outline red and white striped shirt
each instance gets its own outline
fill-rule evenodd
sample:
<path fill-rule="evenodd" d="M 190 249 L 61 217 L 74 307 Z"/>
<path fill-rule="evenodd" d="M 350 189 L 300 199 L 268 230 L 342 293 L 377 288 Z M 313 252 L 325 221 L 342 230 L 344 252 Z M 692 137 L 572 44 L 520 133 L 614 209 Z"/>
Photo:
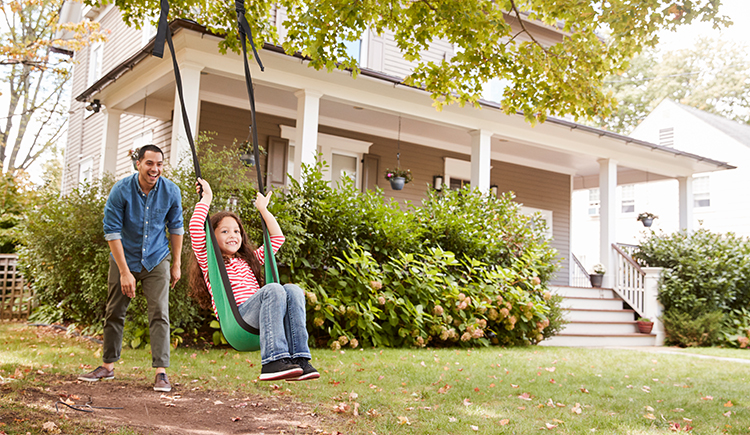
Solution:
<path fill-rule="evenodd" d="M 217 312 L 210 283 L 208 279 L 208 268 L 206 244 L 206 237 L 204 223 L 208 215 L 209 206 L 202 203 L 197 203 L 189 225 L 192 247 L 212 299 L 212 305 L 215 315 Z M 250 266 L 245 260 L 238 258 L 233 258 L 225 265 L 236 301 L 239 306 L 259 290 L 259 284 Z M 283 235 L 270 237 L 274 253 L 280 249 L 285 239 Z M 262 266 L 265 262 L 264 247 L 262 246 L 253 252 Z"/>

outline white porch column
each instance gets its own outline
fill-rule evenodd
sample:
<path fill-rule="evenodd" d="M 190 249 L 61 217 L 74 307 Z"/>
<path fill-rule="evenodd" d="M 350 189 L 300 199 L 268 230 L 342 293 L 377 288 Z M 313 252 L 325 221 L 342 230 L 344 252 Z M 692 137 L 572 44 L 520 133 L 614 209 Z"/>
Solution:
<path fill-rule="evenodd" d="M 101 110 L 104 115 L 104 130 L 102 136 L 101 154 L 99 170 L 99 178 L 103 177 L 106 172 L 116 176 L 117 155 L 119 142 L 120 116 L 123 110 L 110 109 L 105 106 Z"/>
<path fill-rule="evenodd" d="M 686 233 L 692 232 L 693 222 L 693 203 L 694 203 L 692 182 L 694 177 L 690 176 L 688 177 L 678 177 L 679 189 L 679 228 Z"/>
<path fill-rule="evenodd" d="M 294 178 L 303 185 L 305 181 L 301 179 L 302 169 L 302 164 L 313 166 L 315 163 L 315 158 L 317 154 L 317 142 L 319 118 L 319 101 L 323 94 L 319 92 L 307 89 L 302 89 L 295 92 L 297 100 L 296 138 L 295 143 L 294 168 Z"/>
<path fill-rule="evenodd" d="M 486 195 L 489 191 L 490 185 L 491 159 L 491 139 L 492 133 L 486 130 L 474 130 L 469 132 L 471 139 L 471 177 L 470 182 L 472 188 L 477 188 Z"/>
<path fill-rule="evenodd" d="M 610 159 L 600 159 L 599 185 L 600 195 L 600 261 L 604 266 L 607 272 L 603 278 L 603 287 L 612 287 L 614 284 L 614 279 L 615 273 L 614 268 L 615 264 L 613 254 L 612 243 L 615 243 L 616 233 L 616 197 L 617 175 L 617 162 Z"/>
<path fill-rule="evenodd" d="M 200 107 L 200 100 L 199 96 L 200 90 L 201 72 L 205 66 L 194 62 L 179 62 L 185 102 L 185 106 L 193 137 L 194 139 L 198 131 Z M 179 96 L 175 87 L 175 99 L 173 111 L 172 133 L 171 140 L 171 148 L 169 156 L 169 163 L 172 167 L 176 167 L 180 163 L 180 158 L 190 153 L 190 145 L 187 137 L 183 119 Z"/>
<path fill-rule="evenodd" d="M 648 318 L 655 324 L 651 332 L 656 334 L 656 345 L 660 346 L 664 344 L 665 333 L 663 325 L 659 318 L 663 312 L 663 307 L 657 298 L 659 286 L 659 282 L 663 268 L 659 267 L 644 267 L 642 271 L 646 272 L 644 285 L 645 283 L 644 317 Z"/>

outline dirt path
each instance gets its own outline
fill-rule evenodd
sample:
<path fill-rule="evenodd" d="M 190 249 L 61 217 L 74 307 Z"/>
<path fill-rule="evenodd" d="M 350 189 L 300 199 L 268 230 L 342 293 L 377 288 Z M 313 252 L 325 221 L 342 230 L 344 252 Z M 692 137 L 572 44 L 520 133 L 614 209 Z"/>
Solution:
<path fill-rule="evenodd" d="M 72 419 L 84 419 L 106 424 L 110 428 L 124 426 L 143 434 L 329 434 L 320 427 L 331 425 L 324 423 L 324 418 L 313 413 L 310 405 L 300 403 L 284 393 L 282 382 L 272 396 L 255 396 L 237 392 L 203 391 L 200 386 L 177 386 L 169 393 L 154 392 L 150 384 L 124 380 L 102 381 L 91 383 L 77 381 L 72 375 L 63 377 L 45 375 L 37 378 L 45 388 L 30 388 L 23 391 L 22 400 L 28 405 L 34 405 L 55 411 L 55 404 L 58 400 L 77 405 L 84 405 L 90 400 L 93 407 L 120 407 L 124 409 L 95 409 L 90 413 L 79 412 L 57 403 L 58 412 Z"/>

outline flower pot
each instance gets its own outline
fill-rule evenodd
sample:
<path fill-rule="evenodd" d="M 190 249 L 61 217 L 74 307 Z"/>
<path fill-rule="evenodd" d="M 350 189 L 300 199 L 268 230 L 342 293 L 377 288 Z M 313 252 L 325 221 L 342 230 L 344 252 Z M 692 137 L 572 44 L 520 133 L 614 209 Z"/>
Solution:
<path fill-rule="evenodd" d="M 602 286 L 603 276 L 602 274 L 590 274 L 589 276 L 592 287 L 599 288 Z"/>
<path fill-rule="evenodd" d="M 403 177 L 394 177 L 389 180 L 391 185 L 392 190 L 402 190 L 405 184 L 405 178 Z"/>
<path fill-rule="evenodd" d="M 650 334 L 652 330 L 654 323 L 652 322 L 636 321 L 637 325 L 639 332 L 639 333 L 646 334 Z"/>
<path fill-rule="evenodd" d="M 641 220 L 641 221 L 644 227 L 651 227 L 651 226 L 653 222 L 653 218 L 645 218 Z"/>

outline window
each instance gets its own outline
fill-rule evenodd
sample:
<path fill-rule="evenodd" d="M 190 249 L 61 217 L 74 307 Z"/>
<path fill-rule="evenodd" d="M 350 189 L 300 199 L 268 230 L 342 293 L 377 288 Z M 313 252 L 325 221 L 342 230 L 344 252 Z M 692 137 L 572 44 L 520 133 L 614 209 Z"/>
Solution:
<path fill-rule="evenodd" d="M 463 188 L 464 187 L 468 187 L 470 186 L 470 182 L 471 181 L 462 179 L 451 177 L 449 186 L 451 190 L 459 190 Z"/>
<path fill-rule="evenodd" d="M 79 165 L 79 184 L 87 183 L 92 181 L 92 177 L 93 159 L 90 157 L 82 160 Z"/>
<path fill-rule="evenodd" d="M 635 186 L 631 184 L 629 185 L 623 185 L 621 188 L 621 213 L 635 213 Z"/>
<path fill-rule="evenodd" d="M 589 195 L 588 216 L 599 216 L 600 200 L 600 192 L 598 188 L 594 189 L 589 189 Z"/>
<path fill-rule="evenodd" d="M 553 233 L 553 211 L 549 210 L 534 208 L 521 205 L 520 209 L 521 213 L 527 216 L 532 217 L 538 214 L 541 218 L 545 225 L 545 236 L 548 240 L 552 239 Z"/>
<path fill-rule="evenodd" d="M 102 72 L 103 48 L 103 43 L 95 43 L 90 46 L 90 50 L 89 52 L 90 56 L 89 61 L 89 70 L 88 85 L 90 86 L 94 83 L 101 78 Z"/>
<path fill-rule="evenodd" d="M 322 133 L 318 133 L 318 152 L 322 154 L 321 158 L 330 166 L 323 169 L 323 176 L 325 180 L 331 181 L 334 186 L 346 177 L 353 179 L 355 187 L 360 189 L 362 181 L 362 162 L 364 154 L 368 153 L 371 143 Z M 289 174 L 294 174 L 296 127 L 281 125 L 281 138 L 289 140 L 289 145 L 287 157 L 287 169 Z"/>
<path fill-rule="evenodd" d="M 142 27 L 141 42 L 142 47 L 146 45 L 157 33 L 157 28 L 153 24 L 150 18 L 146 18 L 145 22 L 144 22 Z"/>
<path fill-rule="evenodd" d="M 710 206 L 710 190 L 709 177 L 707 176 L 695 177 L 693 181 L 693 186 L 694 208 L 704 208 Z"/>
<path fill-rule="evenodd" d="M 355 60 L 359 65 L 361 58 L 361 51 L 362 41 L 363 40 L 359 39 L 355 41 L 349 41 L 345 40 L 343 42 L 346 47 L 346 51 L 348 55 L 355 59 Z"/>

